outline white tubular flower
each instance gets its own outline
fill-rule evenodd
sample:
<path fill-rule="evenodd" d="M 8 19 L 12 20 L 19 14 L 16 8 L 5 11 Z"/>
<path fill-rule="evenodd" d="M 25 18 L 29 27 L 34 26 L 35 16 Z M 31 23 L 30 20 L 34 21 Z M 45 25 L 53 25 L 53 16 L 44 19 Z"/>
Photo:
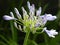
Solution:
<path fill-rule="evenodd" d="M 48 21 L 52 21 L 56 19 L 57 17 L 56 16 L 52 16 L 52 14 L 46 14 L 46 17 Z"/>
<path fill-rule="evenodd" d="M 18 26 L 16 22 L 14 22 L 14 26 L 18 29 Z"/>
<path fill-rule="evenodd" d="M 40 6 L 39 8 L 36 12 L 36 16 L 40 16 L 41 14 L 42 8 Z"/>
<path fill-rule="evenodd" d="M 27 5 L 30 10 L 30 2 L 28 0 Z"/>
<path fill-rule="evenodd" d="M 34 12 L 35 12 L 35 5 L 33 3 L 32 6 L 31 10 Z"/>
<path fill-rule="evenodd" d="M 27 5 L 28 6 L 30 13 L 28 14 L 33 15 L 35 14 L 35 5 L 33 3 L 30 7 L 30 2 L 28 0 Z"/>
<path fill-rule="evenodd" d="M 20 31 L 22 31 L 22 29 L 20 25 L 18 25 Z"/>
<path fill-rule="evenodd" d="M 21 16 L 17 8 L 14 8 L 14 10 L 16 14 L 18 19 L 22 18 L 21 17 Z"/>
<path fill-rule="evenodd" d="M 21 31 L 22 31 L 22 29 L 20 25 L 19 25 L 15 22 L 14 21 L 14 26 Z"/>
<path fill-rule="evenodd" d="M 47 14 L 40 16 L 41 17 L 44 24 L 46 24 L 47 21 L 52 21 L 56 19 L 58 17 L 54 16 L 50 15 L 52 14 Z"/>
<path fill-rule="evenodd" d="M 46 26 L 43 30 L 47 33 L 49 37 L 51 37 L 55 38 L 55 34 L 56 36 L 57 34 L 59 33 L 55 31 L 57 30 L 50 29 L 52 30 L 47 30 Z"/>
<path fill-rule="evenodd" d="M 28 0 L 27 5 L 29 10 L 29 14 L 31 19 L 34 19 L 35 11 L 35 5 L 33 3 L 31 6 L 29 1 Z"/>
<path fill-rule="evenodd" d="M 34 4 L 30 7 L 30 15 L 34 15 L 35 13 L 35 7 L 33 6 Z"/>
<path fill-rule="evenodd" d="M 23 15 L 27 15 L 27 13 L 25 9 L 23 8 L 25 7 L 22 7 Z"/>
<path fill-rule="evenodd" d="M 6 15 L 3 16 L 4 20 L 16 20 L 16 18 Z"/>
<path fill-rule="evenodd" d="M 13 12 L 10 12 L 10 14 L 14 19 L 14 15 Z"/>
<path fill-rule="evenodd" d="M 22 8 L 23 14 L 23 18 L 26 19 L 28 19 L 29 16 L 28 16 L 27 12 L 24 8 L 23 6 Z"/>

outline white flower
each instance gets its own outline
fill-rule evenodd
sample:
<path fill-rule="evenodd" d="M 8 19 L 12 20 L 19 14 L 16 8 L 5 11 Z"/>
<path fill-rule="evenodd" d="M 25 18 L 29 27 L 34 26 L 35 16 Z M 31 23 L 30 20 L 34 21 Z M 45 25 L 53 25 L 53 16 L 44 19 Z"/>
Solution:
<path fill-rule="evenodd" d="M 52 14 L 47 14 L 40 16 L 41 17 L 44 24 L 46 24 L 47 21 L 52 21 L 56 19 L 57 17 L 56 16 L 52 16 Z"/>
<path fill-rule="evenodd" d="M 28 0 L 27 5 L 30 10 L 30 2 Z"/>
<path fill-rule="evenodd" d="M 50 29 L 52 30 L 47 30 L 46 26 L 43 30 L 47 33 L 49 37 L 51 37 L 55 38 L 55 34 L 56 36 L 57 34 L 59 33 L 55 31 L 57 30 Z"/>
<path fill-rule="evenodd" d="M 14 10 L 18 19 L 22 18 L 21 17 L 21 16 L 17 8 L 14 8 Z"/>
<path fill-rule="evenodd" d="M 6 15 L 3 16 L 4 20 L 15 20 L 16 18 Z"/>
<path fill-rule="evenodd" d="M 29 1 L 28 0 L 27 5 L 29 9 L 29 13 L 30 15 L 34 15 L 35 13 L 35 5 L 33 3 L 31 6 Z"/>
<path fill-rule="evenodd" d="M 13 12 L 10 12 L 11 17 L 15 18 L 14 17 L 14 16 Z"/>
<path fill-rule="evenodd" d="M 39 8 L 36 12 L 36 16 L 40 16 L 41 14 L 42 8 L 40 6 Z"/>
<path fill-rule="evenodd" d="M 56 19 L 57 17 L 56 16 L 52 16 L 52 14 L 45 14 L 48 21 L 52 21 Z"/>
<path fill-rule="evenodd" d="M 27 11 L 23 8 L 25 7 L 22 7 L 23 15 L 23 19 L 26 19 L 27 20 L 29 16 L 28 17 Z"/>
<path fill-rule="evenodd" d="M 23 14 L 24 15 L 22 16 L 27 15 L 27 11 L 23 8 L 25 7 L 22 7 Z"/>

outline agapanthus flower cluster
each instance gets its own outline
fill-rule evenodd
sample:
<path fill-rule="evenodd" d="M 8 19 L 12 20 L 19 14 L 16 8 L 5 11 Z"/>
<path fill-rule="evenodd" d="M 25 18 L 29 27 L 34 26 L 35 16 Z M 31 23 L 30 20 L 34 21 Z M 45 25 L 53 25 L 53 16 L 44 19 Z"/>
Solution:
<path fill-rule="evenodd" d="M 35 5 L 33 3 L 31 6 L 29 1 L 28 0 L 27 4 L 29 11 L 29 13 L 27 13 L 27 11 L 23 8 L 25 7 L 22 7 L 23 15 L 20 14 L 17 8 L 14 8 L 14 10 L 16 14 L 17 18 L 15 18 L 13 12 L 10 12 L 10 15 L 12 16 L 5 15 L 2 17 L 6 20 L 14 20 L 14 24 L 16 28 L 24 32 L 27 32 L 29 30 L 33 33 L 39 32 L 40 30 L 40 32 L 44 32 L 45 31 L 48 35 L 49 37 L 53 37 L 54 38 L 56 36 L 53 36 L 58 34 L 58 32 L 56 32 L 56 30 L 51 29 L 53 30 L 47 30 L 47 28 L 43 26 L 48 22 L 46 21 L 52 21 L 56 19 L 57 17 L 56 16 L 52 16 L 52 14 L 47 14 L 41 15 L 42 9 L 40 6 L 38 10 L 35 10 Z M 36 13 L 36 14 L 35 15 L 35 13 Z M 18 24 L 17 25 L 17 23 L 18 23 Z M 21 27 L 22 26 L 24 27 Z M 43 31 L 41 31 L 41 30 L 42 30 Z"/>

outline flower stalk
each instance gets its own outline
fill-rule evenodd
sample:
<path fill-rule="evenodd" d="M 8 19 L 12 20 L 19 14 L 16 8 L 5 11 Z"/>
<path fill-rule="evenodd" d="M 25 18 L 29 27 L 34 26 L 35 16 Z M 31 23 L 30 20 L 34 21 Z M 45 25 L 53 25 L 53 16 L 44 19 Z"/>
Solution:
<path fill-rule="evenodd" d="M 45 40 L 45 44 L 48 45 L 48 39 L 45 33 L 44 34 Z"/>
<path fill-rule="evenodd" d="M 27 45 L 30 32 L 30 31 L 29 29 L 27 33 L 26 31 L 26 33 L 23 45 Z"/>

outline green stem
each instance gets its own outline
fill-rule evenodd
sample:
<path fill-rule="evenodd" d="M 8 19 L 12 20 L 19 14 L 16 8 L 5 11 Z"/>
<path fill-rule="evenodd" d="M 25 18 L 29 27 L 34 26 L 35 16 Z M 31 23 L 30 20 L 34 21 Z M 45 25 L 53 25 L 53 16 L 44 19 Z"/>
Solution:
<path fill-rule="evenodd" d="M 50 45 L 48 43 L 48 39 L 45 33 L 44 34 L 45 40 L 45 44 L 48 45 Z"/>
<path fill-rule="evenodd" d="M 14 31 L 13 22 L 11 20 L 10 23 L 12 33 L 12 37 L 14 40 Z"/>
<path fill-rule="evenodd" d="M 28 39 L 29 38 L 30 30 L 27 32 L 26 33 L 23 45 L 27 45 Z"/>
<path fill-rule="evenodd" d="M 17 30 L 14 28 L 13 21 L 10 21 L 11 30 L 12 34 L 12 39 L 15 41 L 17 41 Z"/>

